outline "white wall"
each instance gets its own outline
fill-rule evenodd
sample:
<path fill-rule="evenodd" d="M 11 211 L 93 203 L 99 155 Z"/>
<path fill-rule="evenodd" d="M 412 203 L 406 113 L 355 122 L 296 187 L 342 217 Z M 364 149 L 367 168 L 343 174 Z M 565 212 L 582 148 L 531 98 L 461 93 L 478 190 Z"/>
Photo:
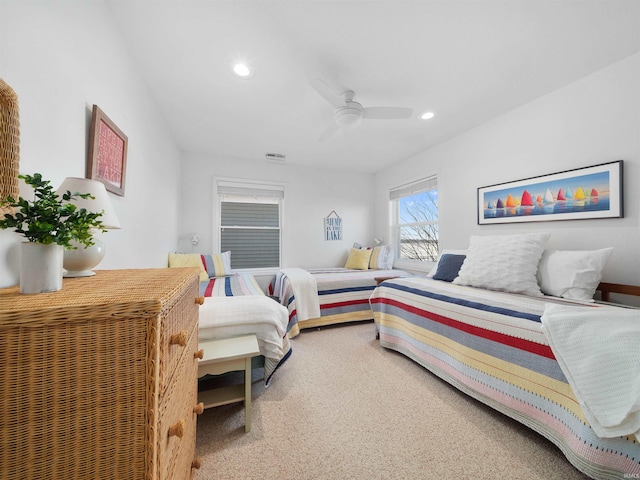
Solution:
<path fill-rule="evenodd" d="M 283 228 L 283 257 L 281 261 L 283 267 L 317 267 L 342 266 L 354 241 L 370 244 L 373 240 L 373 174 L 364 174 L 327 170 L 298 166 L 289 161 L 284 164 L 260 160 L 216 158 L 200 155 L 186 155 L 183 164 L 182 186 L 184 205 L 190 206 L 183 211 L 180 224 L 180 246 L 183 251 L 196 251 L 200 253 L 216 253 L 217 247 L 214 236 L 212 187 L 214 177 L 228 177 L 278 182 L 285 184 L 285 206 Z M 324 241 L 324 218 L 334 209 L 343 221 L 343 241 Z M 193 231 L 201 235 L 200 245 L 192 250 L 189 239 Z"/>
<path fill-rule="evenodd" d="M 182 207 L 179 195 L 179 151 L 127 52 L 102 2 L 83 2 L 1 0 L 0 5 L 0 75 L 17 93 L 20 105 L 21 173 L 41 173 L 57 187 L 67 175 L 85 177 L 85 171 L 92 104 L 96 104 L 128 135 L 129 143 L 124 197 L 110 195 L 123 229 L 102 234 L 102 238 L 108 249 L 99 269 L 157 267 L 166 266 L 167 254 L 177 245 L 178 213 Z M 6 231 L 0 231 L 0 287 L 13 285 L 18 282 L 17 264 L 15 254 L 20 237 Z"/>
<path fill-rule="evenodd" d="M 466 248 L 471 234 L 501 234 L 546 231 L 551 232 L 550 249 L 594 249 L 613 246 L 615 250 L 604 272 L 604 279 L 610 282 L 640 285 L 640 54 L 636 54 L 565 87 L 534 101 L 420 154 L 377 173 L 375 178 L 376 204 L 376 230 L 388 229 L 388 204 L 386 197 L 389 188 L 432 173 L 438 173 L 441 246 L 445 248 Z M 478 187 L 603 163 L 624 159 L 624 218 L 591 220 L 521 223 L 478 226 L 476 215 L 476 196 Z"/>

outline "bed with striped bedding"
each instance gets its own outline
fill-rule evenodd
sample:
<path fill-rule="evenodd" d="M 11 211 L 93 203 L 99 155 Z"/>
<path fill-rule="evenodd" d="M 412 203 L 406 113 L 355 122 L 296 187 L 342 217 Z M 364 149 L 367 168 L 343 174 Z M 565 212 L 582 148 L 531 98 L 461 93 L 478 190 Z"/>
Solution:
<path fill-rule="evenodd" d="M 256 334 L 261 355 L 256 366 L 263 366 L 265 370 L 265 385 L 268 386 L 274 373 L 289 357 L 292 351 L 286 332 L 288 317 L 286 309 L 268 297 L 262 289 L 253 275 L 243 272 L 225 276 L 213 277 L 200 283 L 200 295 L 206 299 L 200 309 L 199 340 L 203 341 L 249 334 Z"/>
<path fill-rule="evenodd" d="M 423 277 L 411 277 L 384 281 L 371 295 L 370 302 L 382 346 L 400 352 L 467 394 L 530 427 L 556 444 L 574 466 L 591 478 L 640 478 L 640 446 L 634 434 L 602 439 L 590 425 L 576 395 L 556 358 L 542 327 L 541 318 L 556 305 L 571 305 L 571 310 L 591 313 L 602 310 L 603 324 L 607 325 L 613 311 L 625 309 L 602 304 L 570 302 L 552 297 L 531 297 L 456 285 Z"/>
<path fill-rule="evenodd" d="M 287 270 L 280 270 L 270 286 L 270 293 L 278 298 L 281 304 L 285 306 L 289 313 L 288 336 L 292 338 L 299 334 L 301 329 L 358 321 L 373 320 L 373 315 L 369 303 L 369 298 L 377 284 L 376 278 L 386 278 L 409 275 L 405 272 L 398 270 L 380 270 L 376 269 L 362 270 L 356 270 L 344 268 L 330 268 L 326 269 L 307 269 L 306 271 L 313 277 L 315 290 L 309 296 L 314 296 L 319 306 L 319 315 L 308 318 L 299 316 L 299 312 L 311 310 L 301 303 L 309 300 L 294 294 L 295 287 L 293 279 L 287 275 Z"/>

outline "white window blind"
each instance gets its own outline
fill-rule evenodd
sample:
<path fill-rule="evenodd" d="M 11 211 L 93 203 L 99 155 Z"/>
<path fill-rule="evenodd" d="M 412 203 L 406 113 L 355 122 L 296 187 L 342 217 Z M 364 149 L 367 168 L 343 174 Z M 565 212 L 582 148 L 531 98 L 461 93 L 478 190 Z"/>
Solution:
<path fill-rule="evenodd" d="M 225 196 L 223 195 L 235 196 L 258 197 L 265 198 L 280 199 L 284 198 L 284 185 L 278 185 L 237 181 L 219 180 L 217 183 L 217 189 L 218 195 Z"/>
<path fill-rule="evenodd" d="M 235 269 L 252 268 L 276 268 L 280 267 L 281 225 L 281 208 L 284 197 L 284 186 L 277 185 L 236 181 L 220 180 L 216 183 L 219 202 L 219 212 L 220 252 L 231 251 L 231 267 Z"/>
<path fill-rule="evenodd" d="M 432 176 L 402 186 L 391 189 L 389 193 L 390 195 L 390 200 L 396 200 L 402 197 L 408 196 L 425 191 L 437 189 L 437 176 Z"/>

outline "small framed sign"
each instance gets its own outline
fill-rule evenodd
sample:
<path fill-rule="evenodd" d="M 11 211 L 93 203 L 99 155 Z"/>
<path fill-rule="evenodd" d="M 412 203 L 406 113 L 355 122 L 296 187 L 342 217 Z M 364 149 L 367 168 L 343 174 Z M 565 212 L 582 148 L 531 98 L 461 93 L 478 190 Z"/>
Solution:
<path fill-rule="evenodd" d="M 342 220 L 334 210 L 324 219 L 325 240 L 329 241 L 338 240 L 342 240 Z"/>
<path fill-rule="evenodd" d="M 87 165 L 87 178 L 102 182 L 108 191 L 124 197 L 128 138 L 106 115 L 97 105 L 93 105 L 92 119 L 89 146 L 89 155 Z"/>

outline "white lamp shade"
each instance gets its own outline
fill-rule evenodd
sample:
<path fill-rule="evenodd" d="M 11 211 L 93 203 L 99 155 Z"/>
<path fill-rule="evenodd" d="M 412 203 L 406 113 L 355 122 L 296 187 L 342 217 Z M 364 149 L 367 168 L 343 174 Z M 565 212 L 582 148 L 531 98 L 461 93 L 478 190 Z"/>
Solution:
<path fill-rule="evenodd" d="M 67 177 L 56 191 L 60 196 L 69 190 L 72 194 L 79 193 L 92 195 L 95 199 L 87 198 L 76 198 L 70 201 L 79 208 L 83 208 L 90 212 L 96 213 L 103 211 L 102 215 L 99 219 L 105 229 L 121 229 L 120 224 L 104 184 L 97 181 L 84 178 L 72 177 Z"/>

